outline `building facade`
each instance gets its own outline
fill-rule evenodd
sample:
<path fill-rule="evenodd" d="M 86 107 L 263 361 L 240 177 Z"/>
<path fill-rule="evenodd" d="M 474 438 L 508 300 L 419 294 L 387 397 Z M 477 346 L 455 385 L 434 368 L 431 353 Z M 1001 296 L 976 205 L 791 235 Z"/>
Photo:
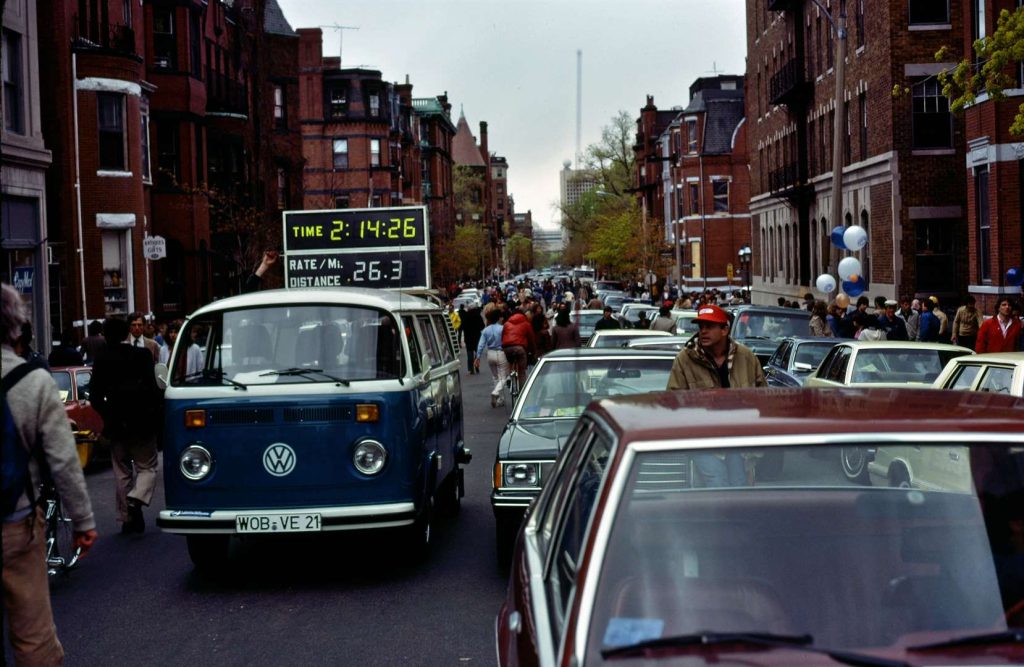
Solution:
<path fill-rule="evenodd" d="M 51 338 L 51 321 L 56 329 L 71 328 L 72 322 L 63 320 L 60 307 L 51 307 L 63 299 L 74 297 L 59 280 L 51 280 L 51 265 L 51 252 L 59 247 L 50 243 L 48 229 L 46 172 L 53 158 L 46 146 L 41 117 L 37 11 L 36 0 L 10 0 L 4 3 L 2 21 L 3 105 L 3 124 L 0 130 L 0 187 L 2 218 L 0 281 L 15 286 L 28 306 L 38 349 L 48 350 Z"/>
<path fill-rule="evenodd" d="M 963 35 L 965 14 L 961 0 L 935 3 L 900 0 L 859 0 L 845 3 L 848 25 L 845 85 L 840 103 L 847 120 L 840 146 L 843 163 L 840 219 L 832 220 L 832 167 L 833 129 L 836 110 L 835 34 L 828 14 L 810 0 L 747 0 L 746 133 L 750 156 L 754 303 L 774 302 L 779 295 L 794 299 L 811 290 L 819 273 L 835 274 L 839 258 L 851 254 L 832 247 L 828 238 L 833 227 L 859 224 L 868 231 L 868 245 L 856 253 L 871 296 L 939 296 L 955 302 L 967 276 L 963 123 L 952 116 L 936 75 L 962 58 L 962 46 L 951 38 Z M 950 47 L 943 62 L 936 62 L 935 55 L 944 46 Z M 831 14 L 838 14 L 836 0 L 823 2 Z"/>

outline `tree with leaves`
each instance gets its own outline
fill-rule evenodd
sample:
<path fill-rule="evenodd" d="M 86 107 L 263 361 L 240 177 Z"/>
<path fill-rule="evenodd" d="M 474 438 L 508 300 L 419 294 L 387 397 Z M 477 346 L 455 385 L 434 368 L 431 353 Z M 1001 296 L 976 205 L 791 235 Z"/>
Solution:
<path fill-rule="evenodd" d="M 510 269 L 517 273 L 521 273 L 531 267 L 533 258 L 533 245 L 532 240 L 520 233 L 517 233 L 507 240 L 506 248 Z"/>
<path fill-rule="evenodd" d="M 1013 66 L 1024 61 L 1024 5 L 1011 12 L 1005 9 L 1000 12 L 994 33 L 974 42 L 975 60 L 964 59 L 951 70 L 942 72 L 938 76 L 945 95 L 950 98 L 950 109 L 957 113 L 975 102 L 979 93 L 984 92 L 992 99 L 1002 99 L 1006 97 L 1005 90 L 1019 87 L 1013 73 Z M 1024 136 L 1024 104 L 1021 104 L 1009 129 L 1013 136 Z M 937 61 L 944 61 L 949 55 L 949 47 L 943 47 L 935 56 Z"/>

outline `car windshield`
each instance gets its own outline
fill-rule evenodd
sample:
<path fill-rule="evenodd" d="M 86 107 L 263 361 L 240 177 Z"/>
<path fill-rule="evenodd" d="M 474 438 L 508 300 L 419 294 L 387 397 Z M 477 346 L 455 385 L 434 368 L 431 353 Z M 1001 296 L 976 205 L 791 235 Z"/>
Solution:
<path fill-rule="evenodd" d="M 809 313 L 795 309 L 793 313 L 771 313 L 744 311 L 738 314 L 733 329 L 733 338 L 754 338 L 777 339 L 789 336 L 806 336 L 808 332 Z"/>
<path fill-rule="evenodd" d="M 69 372 L 61 371 L 53 371 L 51 374 L 57 386 L 62 402 L 68 402 L 71 398 L 71 376 Z"/>
<path fill-rule="evenodd" d="M 328 382 L 394 378 L 404 376 L 404 361 L 399 330 L 390 314 L 368 307 L 325 305 L 297 305 L 223 311 L 191 319 L 182 330 L 180 338 L 193 341 L 191 346 L 178 344 L 172 365 L 172 385 L 219 385 L 228 380 L 247 385 Z"/>
<path fill-rule="evenodd" d="M 914 644 L 1022 624 L 1024 607 L 1024 447 L 956 443 L 872 444 L 877 449 L 871 487 L 847 481 L 838 465 L 841 448 L 833 446 L 642 452 L 632 461 L 606 543 L 589 633 L 588 652 L 592 657 L 606 647 L 703 631 L 808 634 L 819 647 L 862 648 Z M 781 474 L 768 483 L 746 480 L 756 461 L 768 456 L 782 456 Z M 701 474 L 702 470 L 735 478 L 732 488 Z M 892 469 L 901 469 L 898 489 Z"/>
<path fill-rule="evenodd" d="M 590 313 L 578 313 L 574 311 L 571 315 L 571 319 L 579 324 L 580 332 L 589 335 L 593 330 L 597 322 L 603 317 L 603 313 L 599 311 Z"/>
<path fill-rule="evenodd" d="M 697 316 L 696 312 L 676 315 L 676 331 L 679 336 L 685 333 L 697 333 L 698 327 L 694 321 Z"/>
<path fill-rule="evenodd" d="M 553 417 L 576 418 L 592 400 L 622 395 L 635 394 L 665 390 L 673 361 L 671 356 L 653 358 L 569 358 L 561 360 L 548 360 L 538 367 L 531 379 L 526 395 L 521 399 L 519 417 L 523 419 L 549 419 Z"/>
<path fill-rule="evenodd" d="M 799 345 L 796 349 L 795 363 L 799 363 L 808 364 L 813 369 L 817 368 L 828 352 L 834 347 L 834 343 L 830 342 L 807 342 Z"/>
<path fill-rule="evenodd" d="M 880 349 L 878 350 L 861 350 L 855 357 L 852 382 L 862 384 L 899 382 L 922 383 L 930 384 L 935 380 L 949 360 L 970 353 L 966 351 L 918 349 Z"/>

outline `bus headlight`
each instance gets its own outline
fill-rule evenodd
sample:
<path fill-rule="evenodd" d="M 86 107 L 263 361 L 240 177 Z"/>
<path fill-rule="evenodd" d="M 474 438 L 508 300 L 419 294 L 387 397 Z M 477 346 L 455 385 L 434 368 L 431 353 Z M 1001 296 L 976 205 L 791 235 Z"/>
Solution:
<path fill-rule="evenodd" d="M 386 462 L 387 456 L 387 452 L 383 444 L 374 440 L 363 440 L 357 444 L 353 454 L 353 463 L 358 471 L 367 475 L 374 475 L 380 472 L 383 468 Z"/>
<path fill-rule="evenodd" d="M 199 445 L 194 444 L 187 447 L 182 453 L 180 459 L 180 470 L 183 476 L 189 480 L 196 481 L 203 479 L 209 474 L 212 468 L 212 457 L 207 449 Z"/>

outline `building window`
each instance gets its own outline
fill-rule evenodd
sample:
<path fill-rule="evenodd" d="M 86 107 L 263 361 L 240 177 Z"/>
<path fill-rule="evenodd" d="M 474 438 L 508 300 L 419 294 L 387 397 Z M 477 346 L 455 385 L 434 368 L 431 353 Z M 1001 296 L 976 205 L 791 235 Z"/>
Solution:
<path fill-rule="evenodd" d="M 23 83 L 21 41 L 21 34 L 5 29 L 2 32 L 2 77 L 4 127 L 7 131 L 19 134 L 24 134 L 24 117 Z"/>
<path fill-rule="evenodd" d="M 350 199 L 349 195 L 335 195 L 334 200 L 334 205 L 336 209 L 348 209 L 350 206 Z"/>
<path fill-rule="evenodd" d="M 349 165 L 348 154 L 348 139 L 333 139 L 333 167 L 336 169 L 347 169 Z"/>
<path fill-rule="evenodd" d="M 125 98 L 123 94 L 115 93 L 97 93 L 97 103 L 99 138 L 99 169 L 123 171 L 126 169 L 126 151 L 124 113 Z"/>
<path fill-rule="evenodd" d="M 376 194 L 372 196 L 370 203 L 371 207 L 376 208 L 382 207 L 382 195 Z"/>
<path fill-rule="evenodd" d="M 189 17 L 190 72 L 192 77 L 201 80 L 202 76 L 202 67 L 201 54 L 202 36 L 200 24 L 200 14 L 196 12 L 190 12 Z"/>
<path fill-rule="evenodd" d="M 174 8 L 153 8 L 153 31 L 154 67 L 162 69 L 175 69 L 177 65 L 177 49 L 174 26 Z"/>
<path fill-rule="evenodd" d="M 698 149 L 697 136 L 697 120 L 686 120 L 687 125 L 688 145 L 687 150 L 689 154 L 697 153 Z"/>
<path fill-rule="evenodd" d="M 909 0 L 909 22 L 911 25 L 922 24 L 946 24 L 950 21 L 948 0 Z"/>
<path fill-rule="evenodd" d="M 130 230 L 106 230 L 101 232 L 101 239 L 105 312 L 105 316 L 123 315 L 130 311 L 131 304 L 128 299 L 132 293 L 130 267 L 127 243 Z"/>
<path fill-rule="evenodd" d="M 952 146 L 952 117 L 949 110 L 949 99 L 943 95 L 938 79 L 931 77 L 920 80 L 912 86 L 913 108 L 913 148 L 948 148 Z"/>
<path fill-rule="evenodd" d="M 274 110 L 273 112 L 275 127 L 282 128 L 286 126 L 285 105 L 285 91 L 283 85 L 278 84 L 274 86 Z"/>
<path fill-rule="evenodd" d="M 288 191 L 287 182 L 287 176 L 285 170 L 279 166 L 277 169 L 277 207 L 279 210 L 283 210 L 287 208 Z"/>
<path fill-rule="evenodd" d="M 953 291 L 957 290 L 956 269 L 954 254 L 953 230 L 957 225 L 957 221 L 946 219 L 915 220 L 917 291 Z"/>
<path fill-rule="evenodd" d="M 689 188 L 690 210 L 691 214 L 700 214 L 699 189 L 699 184 L 690 184 Z"/>
<path fill-rule="evenodd" d="M 978 252 L 977 260 L 979 283 L 992 283 L 991 260 L 991 224 L 989 190 L 989 172 L 987 166 L 977 170 L 975 176 L 975 192 L 978 238 L 977 244 Z"/>
<path fill-rule="evenodd" d="M 978 40 L 984 39 L 986 35 L 986 11 L 985 7 L 987 0 L 973 0 L 973 15 L 975 39 Z"/>
<path fill-rule="evenodd" d="M 195 181 L 197 184 L 206 183 L 206 165 L 204 159 L 204 154 L 205 142 L 203 132 L 203 128 L 197 125 L 194 127 L 195 143 Z"/>
<path fill-rule="evenodd" d="M 828 35 L 825 46 L 826 52 L 827 68 L 831 70 L 834 65 L 834 30 L 829 23 L 827 27 Z"/>
<path fill-rule="evenodd" d="M 129 28 L 133 27 L 132 26 L 132 4 L 133 0 L 123 0 L 123 11 L 124 25 Z"/>
<path fill-rule="evenodd" d="M 855 17 L 857 37 L 857 47 L 860 48 L 864 47 L 866 43 L 864 5 L 866 0 L 856 0 L 857 4 Z"/>
<path fill-rule="evenodd" d="M 380 139 L 370 139 L 370 166 L 374 167 L 376 166 L 380 166 Z"/>
<path fill-rule="evenodd" d="M 369 113 L 371 117 L 378 117 L 380 114 L 380 97 L 379 93 L 374 92 L 369 95 Z"/>
<path fill-rule="evenodd" d="M 860 93 L 859 98 L 860 121 L 859 124 L 859 133 L 860 155 L 862 161 L 868 158 L 868 124 L 867 101 L 866 93 Z"/>
<path fill-rule="evenodd" d="M 141 115 L 141 165 L 143 181 L 148 183 L 152 183 L 150 148 L 149 125 L 149 116 L 148 111 L 144 111 Z"/>
<path fill-rule="evenodd" d="M 344 117 L 347 113 L 347 87 L 344 85 L 336 85 L 328 89 L 329 111 L 330 117 L 335 118 Z"/>
<path fill-rule="evenodd" d="M 158 153 L 158 176 L 161 182 L 166 185 L 174 185 L 178 184 L 179 171 L 178 126 L 168 121 L 158 123 L 157 131 Z"/>
<path fill-rule="evenodd" d="M 724 180 L 717 180 L 712 181 L 714 204 L 714 213 L 727 213 L 729 210 L 729 182 Z"/>

